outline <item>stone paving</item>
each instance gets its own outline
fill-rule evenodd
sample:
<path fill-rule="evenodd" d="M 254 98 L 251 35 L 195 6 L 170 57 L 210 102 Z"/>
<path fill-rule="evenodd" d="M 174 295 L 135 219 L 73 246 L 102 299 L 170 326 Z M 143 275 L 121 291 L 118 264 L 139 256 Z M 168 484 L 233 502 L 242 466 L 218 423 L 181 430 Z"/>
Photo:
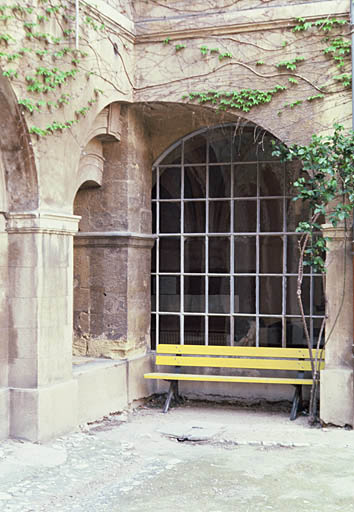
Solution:
<path fill-rule="evenodd" d="M 212 512 L 297 511 L 307 512 L 354 511 L 354 432 L 341 429 L 328 429 L 309 428 L 304 416 L 293 422 L 288 421 L 288 412 L 275 409 L 250 409 L 207 404 L 188 403 L 182 407 L 173 408 L 164 416 L 158 408 L 146 406 L 104 419 L 100 422 L 83 426 L 75 432 L 43 445 L 14 440 L 0 442 L 0 512 L 7 512 L 107 512 L 123 511 L 132 512 L 164 512 L 168 510 Z"/>

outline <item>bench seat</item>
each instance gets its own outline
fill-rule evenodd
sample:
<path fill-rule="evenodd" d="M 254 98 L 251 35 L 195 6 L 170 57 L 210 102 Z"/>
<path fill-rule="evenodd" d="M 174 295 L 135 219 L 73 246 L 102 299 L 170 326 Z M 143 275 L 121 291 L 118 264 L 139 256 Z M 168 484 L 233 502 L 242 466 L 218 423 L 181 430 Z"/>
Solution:
<path fill-rule="evenodd" d="M 155 373 L 148 373 L 144 375 L 144 378 L 151 379 L 186 381 L 224 382 L 233 382 L 254 383 L 277 384 L 312 385 L 312 378 L 283 378 L 256 376 L 258 377 L 244 376 L 232 376 L 214 375 L 196 374 L 174 373 L 161 373 L 157 372 Z"/>
<path fill-rule="evenodd" d="M 143 378 L 150 379 L 165 380 L 170 382 L 170 386 L 163 412 L 167 412 L 173 395 L 178 401 L 178 381 L 213 382 L 234 382 L 248 384 L 272 384 L 295 385 L 295 391 L 290 419 L 295 419 L 302 404 L 302 385 L 312 386 L 313 380 L 311 375 L 312 367 L 309 349 L 297 348 L 222 346 L 181 345 L 159 344 L 156 351 L 156 366 L 173 366 L 175 371 L 167 372 L 154 372 L 145 374 Z M 271 372 L 271 375 L 219 375 L 204 373 L 189 373 L 185 370 L 191 367 L 200 368 L 217 368 L 227 370 L 242 370 L 257 370 Z M 316 360 L 312 363 L 317 365 L 317 372 L 324 367 L 324 350 L 320 350 Z M 286 372 L 286 376 L 279 376 L 279 371 Z M 315 351 L 312 351 L 312 357 L 315 358 Z M 305 377 L 306 372 L 309 376 Z"/>

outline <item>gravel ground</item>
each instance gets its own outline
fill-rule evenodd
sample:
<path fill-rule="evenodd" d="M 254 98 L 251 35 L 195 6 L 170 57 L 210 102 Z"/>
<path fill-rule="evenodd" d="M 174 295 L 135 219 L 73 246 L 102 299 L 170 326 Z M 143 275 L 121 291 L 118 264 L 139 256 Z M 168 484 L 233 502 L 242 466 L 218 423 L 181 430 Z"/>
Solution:
<path fill-rule="evenodd" d="M 332 428 L 309 428 L 306 417 L 300 417 L 294 422 L 289 421 L 288 412 L 276 407 L 251 408 L 188 402 L 184 406 L 173 408 L 165 416 L 153 401 L 132 411 L 110 416 L 99 422 L 82 426 L 75 432 L 42 445 L 16 440 L 8 440 L 0 443 L 0 512 L 7 512 L 92 512 L 134 512 L 164 512 L 168 510 L 214 512 L 300 511 L 305 512 L 354 511 L 354 431 Z"/>

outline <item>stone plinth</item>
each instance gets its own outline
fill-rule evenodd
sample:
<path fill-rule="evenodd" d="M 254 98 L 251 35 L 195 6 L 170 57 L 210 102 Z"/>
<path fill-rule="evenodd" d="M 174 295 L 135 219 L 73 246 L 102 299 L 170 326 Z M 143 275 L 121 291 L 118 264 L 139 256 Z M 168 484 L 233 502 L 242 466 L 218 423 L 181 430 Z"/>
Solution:
<path fill-rule="evenodd" d="M 98 359 L 80 358 L 79 364 L 74 364 L 73 375 L 78 385 L 78 419 L 79 423 L 95 420 L 110 413 L 122 410 L 139 400 L 150 395 L 155 392 L 156 386 L 152 380 L 143 378 L 144 373 L 152 371 L 154 356 L 150 353 L 145 355 L 136 357 L 126 360 L 114 361 L 102 358 Z"/>
<path fill-rule="evenodd" d="M 150 254 L 154 239 L 150 234 L 128 233 L 121 232 L 87 233 L 79 232 L 75 238 L 75 288 L 74 327 L 75 331 L 74 352 L 78 355 L 87 355 L 91 357 L 107 357 L 116 359 L 140 353 L 144 353 L 148 345 L 150 329 Z"/>

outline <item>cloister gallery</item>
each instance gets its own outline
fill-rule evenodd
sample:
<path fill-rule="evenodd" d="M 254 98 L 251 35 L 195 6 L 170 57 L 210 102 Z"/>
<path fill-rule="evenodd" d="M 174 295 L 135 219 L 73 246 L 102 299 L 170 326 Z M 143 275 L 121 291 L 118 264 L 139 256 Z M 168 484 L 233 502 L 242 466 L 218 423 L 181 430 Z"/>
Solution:
<path fill-rule="evenodd" d="M 0 303 L 0 436 L 42 441 L 128 406 L 135 401 L 166 390 L 166 384 L 143 379 L 144 372 L 153 370 L 156 344 L 242 345 L 266 347 L 306 347 L 303 322 L 297 300 L 298 222 L 310 215 L 305 204 L 295 200 L 293 183 L 301 171 L 301 163 L 283 163 L 272 154 L 272 139 L 288 144 L 309 142 L 312 134 L 329 134 L 336 122 L 351 127 L 350 43 L 349 2 L 344 0 L 306 1 L 306 18 L 301 0 L 234 0 L 140 0 L 95 0 L 95 7 L 88 2 L 30 0 L 18 6 L 1 6 L 0 149 L 1 298 Z M 320 420 L 337 425 L 354 425 L 352 341 L 353 325 L 351 230 L 343 224 L 334 228 L 321 218 L 322 230 L 330 237 L 325 291 L 321 276 L 309 267 L 303 281 L 304 314 L 313 343 L 317 340 L 322 320 L 326 318 L 326 366 L 321 375 Z M 291 386 L 182 383 L 182 394 L 206 398 L 252 400 L 290 400 Z"/>

